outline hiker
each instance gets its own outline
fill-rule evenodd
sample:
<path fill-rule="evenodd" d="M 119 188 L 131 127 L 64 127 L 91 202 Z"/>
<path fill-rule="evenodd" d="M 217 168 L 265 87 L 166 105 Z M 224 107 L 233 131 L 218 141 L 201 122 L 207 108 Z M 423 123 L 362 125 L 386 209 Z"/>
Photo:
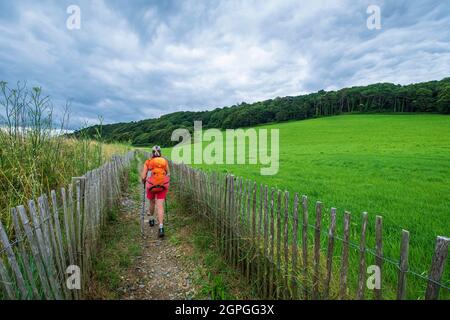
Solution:
<path fill-rule="evenodd" d="M 162 155 L 160 146 L 154 146 L 152 149 L 152 157 L 145 162 L 141 175 L 142 181 L 147 191 L 147 197 L 150 201 L 150 216 L 156 211 L 159 225 L 159 231 L 158 235 L 160 238 L 164 237 L 164 228 L 163 224 L 164 216 L 164 203 L 169 187 L 170 176 L 168 162 Z M 149 170 L 152 174 L 147 178 Z M 149 223 L 152 227 L 152 222 L 150 219 Z"/>

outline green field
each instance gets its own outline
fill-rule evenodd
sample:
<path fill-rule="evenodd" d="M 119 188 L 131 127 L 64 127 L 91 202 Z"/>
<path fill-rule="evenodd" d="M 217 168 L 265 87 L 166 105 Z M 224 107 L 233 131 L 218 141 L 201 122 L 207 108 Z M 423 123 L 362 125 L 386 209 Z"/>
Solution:
<path fill-rule="evenodd" d="M 450 116 L 438 115 L 411 114 L 407 115 L 347 115 L 261 126 L 257 128 L 276 128 L 280 130 L 280 169 L 276 176 L 261 176 L 259 165 L 199 165 L 206 170 L 223 171 L 288 191 L 308 195 L 311 213 L 316 200 L 322 201 L 326 210 L 325 221 L 331 207 L 337 207 L 339 216 L 338 225 L 342 225 L 343 210 L 352 212 L 351 239 L 358 243 L 360 215 L 364 211 L 369 212 L 369 233 L 368 246 L 375 247 L 373 238 L 375 215 L 382 215 L 384 226 L 384 255 L 398 261 L 401 229 L 410 230 L 410 269 L 425 276 L 428 272 L 437 235 L 450 236 Z M 413 275 L 408 275 L 410 299 L 420 297 L 425 289 L 423 282 Z M 386 277 L 396 278 L 397 271 L 394 266 L 386 267 Z M 447 266 L 444 279 L 446 286 L 450 284 L 450 266 Z M 442 290 L 440 294 L 448 297 L 448 290 Z M 170 149 L 165 149 L 166 155 L 170 155 Z M 356 251 L 352 260 L 358 259 Z M 389 295 L 394 295 L 395 287 Z"/>

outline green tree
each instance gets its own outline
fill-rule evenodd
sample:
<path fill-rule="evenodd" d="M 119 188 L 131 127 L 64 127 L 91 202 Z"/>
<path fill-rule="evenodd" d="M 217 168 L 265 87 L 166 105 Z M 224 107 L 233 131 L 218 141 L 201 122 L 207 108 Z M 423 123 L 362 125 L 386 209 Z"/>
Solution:
<path fill-rule="evenodd" d="M 446 114 L 450 113 L 450 84 L 445 84 L 440 91 L 438 97 L 437 101 L 438 111 L 442 113 L 446 113 Z"/>
<path fill-rule="evenodd" d="M 416 97 L 413 101 L 414 111 L 419 111 L 423 112 L 431 110 L 434 107 L 432 106 L 433 100 L 433 92 L 430 90 L 426 88 L 419 88 L 416 92 Z"/>

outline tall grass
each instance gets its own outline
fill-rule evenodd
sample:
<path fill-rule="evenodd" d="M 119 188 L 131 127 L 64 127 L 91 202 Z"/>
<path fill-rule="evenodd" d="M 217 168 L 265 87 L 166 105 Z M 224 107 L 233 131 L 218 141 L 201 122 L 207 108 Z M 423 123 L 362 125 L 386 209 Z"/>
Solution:
<path fill-rule="evenodd" d="M 48 96 L 44 95 L 42 89 L 38 87 L 29 88 L 25 85 L 18 83 L 16 87 L 10 88 L 6 82 L 0 82 L 0 146 L 0 218 L 9 230 L 11 224 L 9 212 L 11 207 L 25 203 L 29 199 L 39 196 L 40 194 L 67 184 L 73 176 L 78 176 L 91 169 L 99 166 L 113 153 L 125 151 L 126 147 L 118 145 L 105 145 L 101 142 L 101 132 L 98 132 L 98 141 L 94 142 L 82 136 L 77 139 L 69 138 L 63 134 L 68 126 L 69 114 L 68 104 L 65 106 L 63 115 L 59 121 L 55 119 L 52 102 Z"/>

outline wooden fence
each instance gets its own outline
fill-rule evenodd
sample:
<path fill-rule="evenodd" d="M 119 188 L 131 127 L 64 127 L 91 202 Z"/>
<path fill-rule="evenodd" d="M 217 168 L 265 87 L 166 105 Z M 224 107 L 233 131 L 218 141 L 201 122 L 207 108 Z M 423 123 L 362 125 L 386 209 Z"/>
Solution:
<path fill-rule="evenodd" d="M 337 209 L 331 208 L 328 218 L 323 215 L 325 211 L 321 202 L 316 202 L 314 216 L 310 216 L 307 196 L 295 194 L 292 200 L 289 192 L 271 189 L 266 185 L 259 185 L 255 182 L 216 172 L 209 173 L 180 164 L 171 163 L 171 192 L 186 206 L 208 219 L 217 240 L 217 245 L 229 263 L 242 272 L 260 297 L 264 299 L 384 299 L 383 289 L 388 279 L 384 278 L 386 267 L 394 267 L 397 275 L 389 286 L 394 288 L 397 299 L 407 299 L 407 274 L 418 278 L 425 287 L 423 299 L 438 299 L 441 291 L 450 289 L 441 282 L 448 252 L 449 238 L 437 237 L 434 255 L 432 259 L 429 274 L 425 276 L 414 272 L 408 268 L 409 232 L 402 230 L 399 260 L 393 260 L 383 256 L 383 227 L 381 216 L 376 216 L 375 225 L 375 249 L 367 247 L 368 214 L 363 212 L 358 244 L 350 241 L 351 217 L 349 212 L 344 212 L 342 229 L 337 228 Z M 368 258 L 378 267 L 381 286 L 373 288 L 373 294 L 366 291 Z M 349 263 L 350 249 L 355 250 L 357 263 Z M 357 276 L 350 289 L 349 273 Z M 327 222 L 327 229 L 321 224 L 325 217 Z M 314 219 L 314 224 L 309 223 L 308 218 Z"/>
<path fill-rule="evenodd" d="M 85 294 L 91 268 L 92 256 L 96 250 L 102 227 L 105 223 L 108 209 L 112 209 L 121 192 L 121 177 L 135 155 L 133 151 L 123 156 L 114 156 L 111 161 L 98 168 L 88 172 L 84 176 L 72 178 L 72 183 L 66 188 L 61 188 L 59 195 L 55 190 L 51 191 L 50 196 L 44 194 L 36 200 L 29 200 L 27 204 L 12 208 L 11 212 L 14 231 L 13 237 L 9 237 L 0 220 L 0 297 L 6 299 L 82 299 Z M 80 289 L 76 289 L 78 271 L 80 276 Z"/>

